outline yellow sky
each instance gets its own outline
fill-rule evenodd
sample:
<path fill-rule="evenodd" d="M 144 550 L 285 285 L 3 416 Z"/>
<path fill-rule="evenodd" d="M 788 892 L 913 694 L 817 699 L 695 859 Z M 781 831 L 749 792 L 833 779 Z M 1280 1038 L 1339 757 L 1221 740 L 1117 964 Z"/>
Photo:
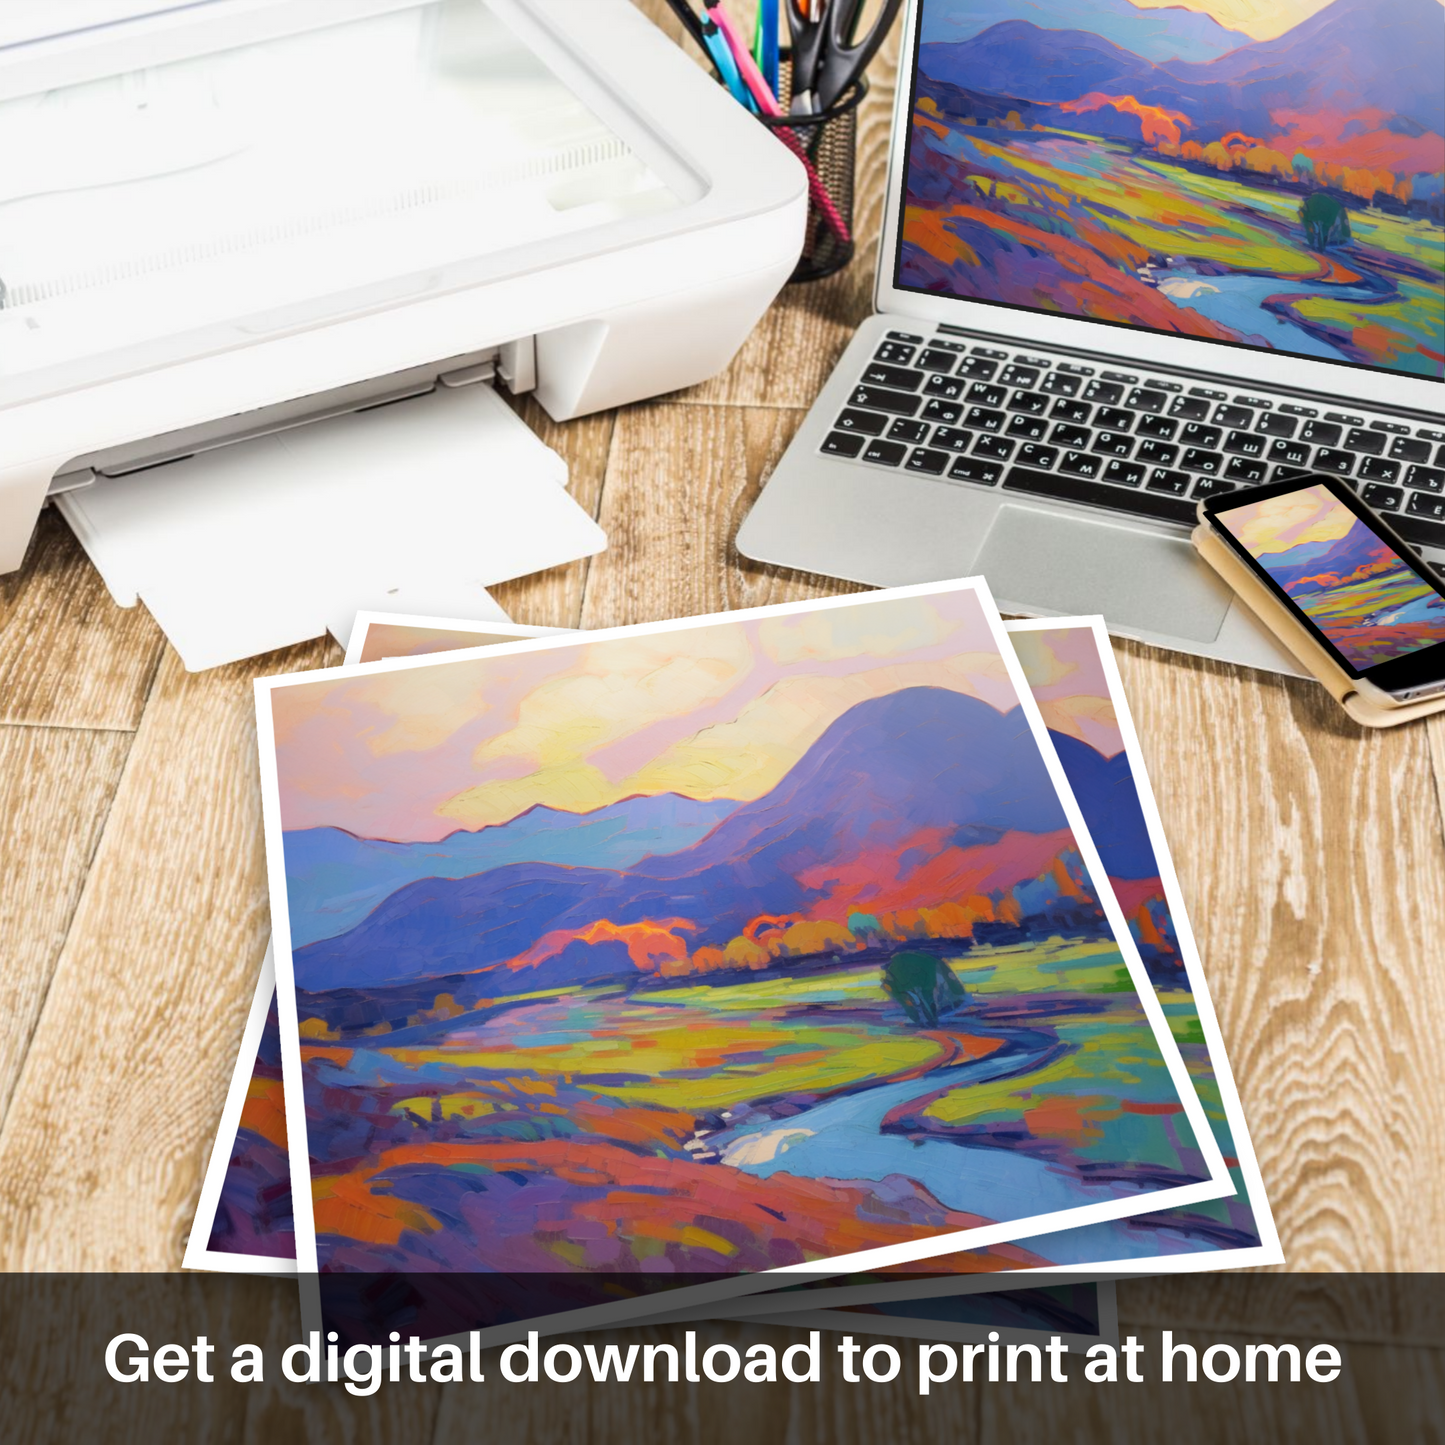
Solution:
<path fill-rule="evenodd" d="M 1242 543 L 1256 556 L 1289 549 L 1306 543 L 1334 541 L 1348 533 L 1356 520 L 1355 515 L 1331 496 L 1323 487 L 1313 487 L 1301 492 L 1289 493 L 1254 504 L 1250 518 L 1235 529 Z"/>
<path fill-rule="evenodd" d="M 1180 7 L 1208 14 L 1228 29 L 1243 31 L 1257 41 L 1276 38 L 1324 8 L 1332 0 L 1193 0 Z M 1163 8 L 1176 4 L 1179 0 L 1132 0 L 1140 8 Z"/>

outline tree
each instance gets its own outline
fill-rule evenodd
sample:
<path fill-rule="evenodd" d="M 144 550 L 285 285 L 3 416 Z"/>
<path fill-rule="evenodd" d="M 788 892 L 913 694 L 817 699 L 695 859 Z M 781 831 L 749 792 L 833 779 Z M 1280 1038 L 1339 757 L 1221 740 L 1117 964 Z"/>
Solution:
<path fill-rule="evenodd" d="M 882 970 L 882 986 L 890 997 L 900 1005 L 913 1023 L 922 1026 L 935 1027 L 942 1015 L 958 1005 L 966 996 L 963 986 L 947 963 L 931 954 L 904 950 L 890 958 Z"/>
<path fill-rule="evenodd" d="M 1334 246 L 1345 244 L 1352 238 L 1346 208 L 1337 198 L 1323 191 L 1317 191 L 1308 196 L 1300 206 L 1299 215 L 1305 231 L 1306 244 L 1313 249 L 1322 251 Z"/>

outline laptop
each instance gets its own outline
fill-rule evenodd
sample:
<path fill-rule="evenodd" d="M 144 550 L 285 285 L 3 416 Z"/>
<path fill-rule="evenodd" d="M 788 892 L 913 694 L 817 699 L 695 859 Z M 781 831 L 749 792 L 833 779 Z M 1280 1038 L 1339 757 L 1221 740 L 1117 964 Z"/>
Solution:
<path fill-rule="evenodd" d="M 1095 0 L 915 0 L 907 12 L 873 315 L 858 330 L 737 535 L 738 550 L 755 560 L 882 586 L 985 574 L 1003 611 L 1032 616 L 1102 613 L 1115 634 L 1212 658 L 1297 674 L 1302 671 L 1195 555 L 1188 539 L 1200 499 L 1226 489 L 1318 471 L 1343 477 L 1440 571 L 1445 568 L 1445 9 L 1438 0 L 1203 0 L 1192 9 Z"/>

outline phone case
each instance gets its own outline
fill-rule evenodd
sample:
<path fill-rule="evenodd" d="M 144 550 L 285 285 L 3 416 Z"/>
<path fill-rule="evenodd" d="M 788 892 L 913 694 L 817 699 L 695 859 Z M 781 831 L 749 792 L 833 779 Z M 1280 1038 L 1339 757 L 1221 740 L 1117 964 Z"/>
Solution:
<path fill-rule="evenodd" d="M 1344 708 L 1352 719 L 1367 727 L 1391 727 L 1445 711 L 1445 694 L 1427 700 L 1393 705 L 1381 705 L 1360 695 L 1357 681 L 1349 676 L 1299 621 L 1239 559 L 1207 523 L 1200 522 L 1191 536 L 1197 552 L 1239 596 L 1259 619 Z"/>

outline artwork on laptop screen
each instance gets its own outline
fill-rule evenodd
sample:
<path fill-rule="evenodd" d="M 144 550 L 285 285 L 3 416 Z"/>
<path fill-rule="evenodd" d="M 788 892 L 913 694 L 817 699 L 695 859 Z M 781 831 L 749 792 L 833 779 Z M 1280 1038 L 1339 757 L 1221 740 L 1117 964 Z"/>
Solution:
<path fill-rule="evenodd" d="M 1445 368 L 1445 9 L 1439 0 L 1202 0 L 1189 7 L 1137 0 L 922 0 L 896 281 L 899 287 L 1440 378 Z"/>
<path fill-rule="evenodd" d="M 1217 518 L 1353 667 L 1364 670 L 1445 641 L 1445 600 L 1386 542 L 1324 486 L 1314 485 L 1221 512 Z"/>

